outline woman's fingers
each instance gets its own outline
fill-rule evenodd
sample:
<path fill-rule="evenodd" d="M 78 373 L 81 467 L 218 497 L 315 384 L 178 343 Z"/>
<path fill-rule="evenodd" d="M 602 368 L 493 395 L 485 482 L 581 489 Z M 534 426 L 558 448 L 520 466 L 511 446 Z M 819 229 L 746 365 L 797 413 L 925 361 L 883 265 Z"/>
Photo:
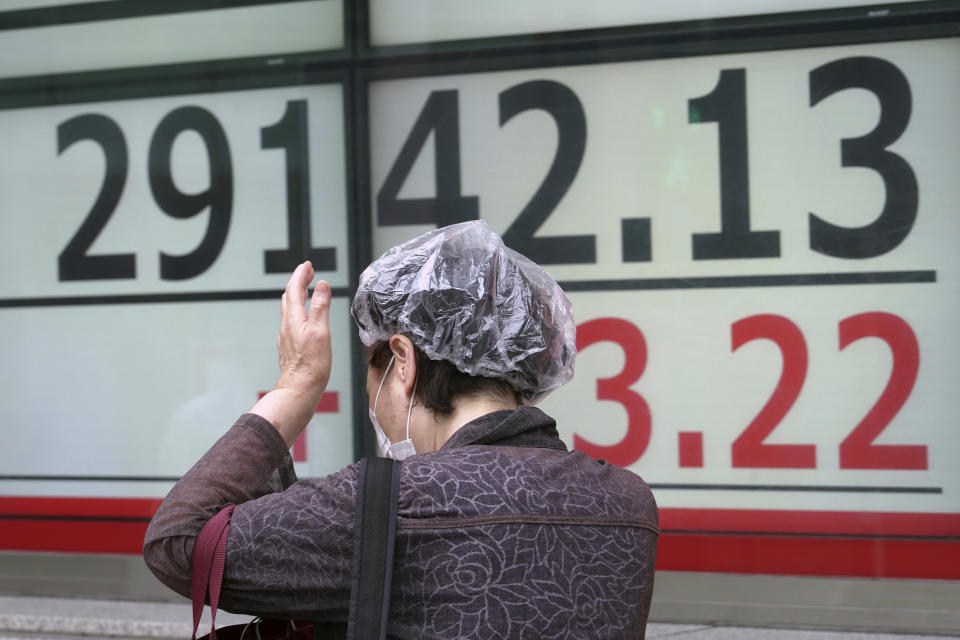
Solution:
<path fill-rule="evenodd" d="M 314 286 L 314 291 L 311 299 L 308 322 L 313 323 L 321 323 L 325 326 L 328 324 L 329 310 L 332 294 L 330 286 L 326 281 L 320 280 Z"/>
<path fill-rule="evenodd" d="M 306 261 L 297 266 L 287 283 L 282 300 L 282 311 L 283 317 L 290 326 L 300 326 L 306 319 L 305 307 L 307 288 L 314 275 L 314 271 L 310 262 Z"/>

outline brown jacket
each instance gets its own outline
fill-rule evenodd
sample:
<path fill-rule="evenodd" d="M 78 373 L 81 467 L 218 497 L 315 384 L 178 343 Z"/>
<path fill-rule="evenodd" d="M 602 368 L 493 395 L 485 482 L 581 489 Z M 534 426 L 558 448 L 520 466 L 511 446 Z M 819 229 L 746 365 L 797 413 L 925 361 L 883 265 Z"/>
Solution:
<path fill-rule="evenodd" d="M 651 491 L 637 475 L 565 448 L 551 418 L 534 407 L 491 413 L 461 427 L 439 451 L 414 456 L 402 462 L 399 519 L 388 635 L 397 638 L 643 638 L 651 598 L 658 527 L 657 509 Z M 226 504 L 236 504 L 228 539 L 222 608 L 264 616 L 340 621 L 346 619 L 353 537 L 357 464 L 325 477 L 296 480 L 288 450 L 274 428 L 260 417 L 246 413 L 174 487 L 149 525 L 143 550 L 147 564 L 162 582 L 189 598 L 191 555 L 195 538 L 206 521 Z"/>

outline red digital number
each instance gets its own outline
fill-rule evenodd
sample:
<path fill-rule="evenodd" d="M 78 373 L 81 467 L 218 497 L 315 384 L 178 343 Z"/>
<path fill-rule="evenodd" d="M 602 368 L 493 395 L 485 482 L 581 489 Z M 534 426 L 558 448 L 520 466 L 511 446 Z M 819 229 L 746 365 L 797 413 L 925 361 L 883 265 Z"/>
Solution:
<path fill-rule="evenodd" d="M 769 444 L 763 443 L 794 404 L 803 386 L 808 366 L 807 346 L 800 330 L 790 319 L 777 315 L 763 314 L 742 319 L 732 325 L 732 351 L 736 350 L 745 343 L 759 339 L 770 339 L 777 345 L 782 354 L 783 362 L 781 377 L 771 397 L 749 425 L 732 444 L 732 466 L 755 468 L 816 468 L 816 445 L 784 444 Z"/>
<path fill-rule="evenodd" d="M 839 449 L 840 469 L 904 469 L 923 470 L 928 468 L 927 445 L 873 444 L 875 440 L 896 416 L 912 392 L 919 371 L 919 345 L 912 328 L 901 317 L 885 312 L 868 312 L 849 317 L 839 322 L 839 347 L 841 351 L 851 343 L 870 337 L 882 339 L 893 353 L 893 367 L 885 389 L 868 413 L 841 443 Z M 780 378 L 771 396 L 753 420 L 733 442 L 731 448 L 732 466 L 736 468 L 816 468 L 816 444 L 769 444 L 765 441 L 794 405 L 803 387 L 808 368 L 808 350 L 803 334 L 794 322 L 780 315 L 761 314 L 739 320 L 731 326 L 732 352 L 751 341 L 765 339 L 773 341 L 780 351 L 783 362 Z M 597 379 L 597 399 L 619 402 L 627 412 L 627 430 L 621 441 L 613 445 L 597 445 L 574 433 L 574 448 L 626 468 L 640 459 L 648 447 L 651 435 L 651 414 L 646 399 L 629 387 L 643 376 L 647 361 L 646 341 L 640 329 L 624 319 L 608 317 L 591 320 L 577 327 L 577 347 L 579 351 L 599 342 L 613 342 L 620 346 L 625 356 L 624 366 L 616 377 Z M 680 466 L 702 466 L 702 460 L 691 460 Z"/>
<path fill-rule="evenodd" d="M 646 366 L 647 354 L 646 342 L 642 333 L 635 325 L 623 319 L 609 317 L 591 320 L 578 325 L 576 345 L 579 352 L 597 342 L 614 342 L 620 346 L 625 356 L 625 363 L 620 373 L 614 377 L 597 379 L 597 399 L 619 402 L 626 410 L 628 418 L 626 434 L 619 443 L 612 445 L 597 445 L 575 434 L 573 440 L 574 448 L 598 459 L 605 459 L 618 466 L 627 467 L 639 460 L 649 444 L 651 433 L 651 416 L 649 406 L 642 396 L 629 388 L 642 376 Z"/>
<path fill-rule="evenodd" d="M 876 337 L 887 343 L 891 349 L 893 357 L 893 366 L 886 386 L 880 397 L 864 418 L 840 444 L 839 459 L 841 468 L 858 469 L 927 469 L 927 447 L 923 445 L 880 445 L 872 443 L 886 427 L 903 406 L 912 391 L 919 370 L 919 346 L 915 335 L 910 326 L 899 316 L 883 312 L 868 312 L 849 317 L 839 323 L 839 347 L 842 351 L 851 343 L 867 337 Z"/>

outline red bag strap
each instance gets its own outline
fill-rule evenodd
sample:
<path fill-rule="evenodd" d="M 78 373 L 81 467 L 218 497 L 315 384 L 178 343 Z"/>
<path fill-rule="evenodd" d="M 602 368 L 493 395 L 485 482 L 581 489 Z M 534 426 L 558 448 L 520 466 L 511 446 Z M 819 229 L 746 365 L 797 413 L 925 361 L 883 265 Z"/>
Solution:
<path fill-rule="evenodd" d="M 219 599 L 224 569 L 227 536 L 230 518 L 235 506 L 229 504 L 206 523 L 197 538 L 192 557 L 192 576 L 193 628 L 191 640 L 195 640 L 202 612 L 208 593 L 212 616 L 210 638 L 212 640 L 216 638 L 214 625 Z"/>

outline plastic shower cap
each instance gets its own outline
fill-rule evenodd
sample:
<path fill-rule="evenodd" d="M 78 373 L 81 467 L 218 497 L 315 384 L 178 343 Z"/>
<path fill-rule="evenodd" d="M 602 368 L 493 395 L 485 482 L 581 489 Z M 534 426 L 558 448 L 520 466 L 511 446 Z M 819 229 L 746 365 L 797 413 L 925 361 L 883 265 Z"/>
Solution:
<path fill-rule="evenodd" d="M 399 333 L 407 335 L 431 360 L 447 360 L 466 374 L 504 379 L 516 389 L 527 403 L 534 403 L 572 378 L 576 350 L 574 321 L 571 304 L 558 283 L 537 264 L 504 245 L 503 240 L 482 221 L 471 221 L 436 229 L 390 249 L 363 271 L 350 311 L 358 325 L 361 342 L 368 346 Z"/>

